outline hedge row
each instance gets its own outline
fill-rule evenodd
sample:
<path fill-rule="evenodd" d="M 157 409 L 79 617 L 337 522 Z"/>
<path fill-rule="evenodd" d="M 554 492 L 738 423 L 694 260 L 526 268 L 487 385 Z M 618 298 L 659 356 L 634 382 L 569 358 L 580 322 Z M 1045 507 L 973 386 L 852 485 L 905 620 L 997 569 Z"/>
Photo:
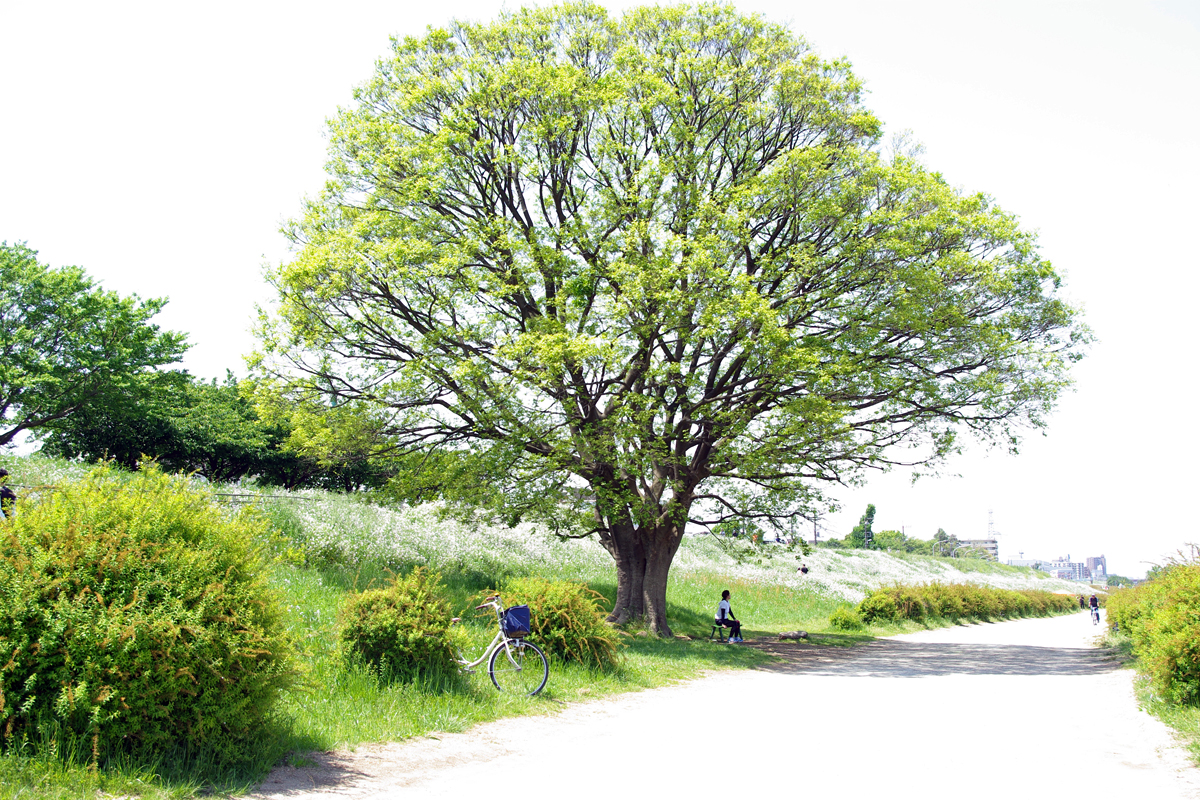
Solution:
<path fill-rule="evenodd" d="M 1041 616 L 1067 612 L 1078 608 L 1078 598 L 1071 596 L 1036 590 L 1006 590 L 971 584 L 946 584 L 933 583 L 921 585 L 897 585 L 876 589 L 857 606 L 858 616 L 865 622 L 899 622 L 903 620 L 921 621 L 927 618 L 939 618 L 951 620 L 970 619 L 984 620 L 1002 618 Z"/>
<path fill-rule="evenodd" d="M 1109 598 L 1107 609 L 1108 623 L 1130 634 L 1134 654 L 1149 675 L 1156 690 L 1164 697 L 1176 703 L 1194 705 L 1200 704 L 1200 565 L 1181 565 L 1169 569 L 1161 577 L 1137 587 L 1114 592 Z"/>

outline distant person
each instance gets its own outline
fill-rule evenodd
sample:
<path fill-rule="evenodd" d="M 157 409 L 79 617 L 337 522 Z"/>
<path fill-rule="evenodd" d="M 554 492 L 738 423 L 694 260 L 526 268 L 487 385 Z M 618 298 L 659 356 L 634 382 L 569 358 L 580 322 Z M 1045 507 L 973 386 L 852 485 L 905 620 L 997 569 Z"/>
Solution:
<path fill-rule="evenodd" d="M 1087 610 L 1087 604 L 1083 596 L 1079 594 L 1079 605 L 1081 610 Z"/>
<path fill-rule="evenodd" d="M 1089 602 L 1093 624 L 1098 624 L 1099 620 L 1099 604 L 1097 596 L 1092 595 Z"/>
<path fill-rule="evenodd" d="M 11 518 L 14 513 L 17 496 L 14 490 L 7 485 L 7 481 L 9 473 L 6 469 L 0 467 L 0 512 L 7 518 Z"/>
<path fill-rule="evenodd" d="M 809 571 L 806 565 L 802 563 L 802 564 L 798 570 L 802 575 L 807 575 L 808 571 Z"/>
<path fill-rule="evenodd" d="M 724 590 L 721 596 L 721 600 L 718 606 L 715 618 L 715 624 L 722 626 L 731 628 L 728 642 L 742 642 L 740 627 L 740 622 L 734 615 L 729 601 L 730 595 L 730 590 Z"/>

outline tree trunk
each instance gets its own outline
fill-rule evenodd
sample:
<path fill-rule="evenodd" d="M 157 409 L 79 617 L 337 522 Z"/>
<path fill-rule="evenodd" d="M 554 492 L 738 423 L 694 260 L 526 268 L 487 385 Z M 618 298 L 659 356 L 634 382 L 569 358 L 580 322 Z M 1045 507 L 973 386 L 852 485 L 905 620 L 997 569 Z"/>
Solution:
<path fill-rule="evenodd" d="M 621 624 L 645 620 L 650 630 L 660 636 L 672 636 L 667 617 L 666 590 L 670 567 L 680 542 L 682 533 L 676 525 L 667 524 L 654 527 L 636 527 L 631 524 L 614 525 L 610 530 L 610 539 L 606 546 L 616 563 L 617 581 L 617 598 L 612 612 L 607 618 L 610 623 Z"/>
<path fill-rule="evenodd" d="M 666 524 L 653 528 L 645 529 L 644 545 L 646 553 L 646 566 L 642 584 L 645 609 L 645 619 L 650 630 L 659 636 L 670 637 L 672 633 L 667 617 L 667 585 L 670 567 L 681 540 L 682 531 L 674 524 Z"/>
<path fill-rule="evenodd" d="M 646 567 L 646 557 L 640 533 L 632 524 L 619 524 L 612 527 L 610 540 L 607 548 L 616 562 L 617 580 L 617 596 L 612 613 L 607 618 L 612 624 L 623 624 L 641 619 L 645 611 L 643 584 Z"/>

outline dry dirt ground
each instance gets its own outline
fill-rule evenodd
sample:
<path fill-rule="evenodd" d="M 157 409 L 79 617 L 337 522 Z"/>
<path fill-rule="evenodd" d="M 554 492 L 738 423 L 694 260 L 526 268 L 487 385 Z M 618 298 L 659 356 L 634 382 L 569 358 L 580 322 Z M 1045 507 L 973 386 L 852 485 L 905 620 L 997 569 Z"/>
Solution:
<path fill-rule="evenodd" d="M 1154 800 L 1200 797 L 1200 776 L 1164 726 L 1138 709 L 1132 688 L 1133 673 L 1092 645 L 1098 629 L 1083 612 L 1072 616 L 959 627 L 899 636 L 851 649 L 822 648 L 802 643 L 754 643 L 783 657 L 781 662 L 760 670 L 724 672 L 672 687 L 570 706 L 552 716 L 500 720 L 467 731 L 314 756 L 317 766 L 277 769 L 252 797 L 263 800 L 507 797 L 511 794 L 570 798 L 659 797 L 813 796 L 820 798 L 1059 798 L 1083 793 Z"/>

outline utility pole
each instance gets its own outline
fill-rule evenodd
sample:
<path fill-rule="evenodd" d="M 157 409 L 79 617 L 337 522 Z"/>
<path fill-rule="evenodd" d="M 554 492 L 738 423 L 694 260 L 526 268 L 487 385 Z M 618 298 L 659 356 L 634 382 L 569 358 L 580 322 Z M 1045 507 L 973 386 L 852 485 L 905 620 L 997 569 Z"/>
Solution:
<path fill-rule="evenodd" d="M 818 537 L 818 528 L 819 514 L 814 514 L 813 523 L 813 545 L 816 546 Z"/>

